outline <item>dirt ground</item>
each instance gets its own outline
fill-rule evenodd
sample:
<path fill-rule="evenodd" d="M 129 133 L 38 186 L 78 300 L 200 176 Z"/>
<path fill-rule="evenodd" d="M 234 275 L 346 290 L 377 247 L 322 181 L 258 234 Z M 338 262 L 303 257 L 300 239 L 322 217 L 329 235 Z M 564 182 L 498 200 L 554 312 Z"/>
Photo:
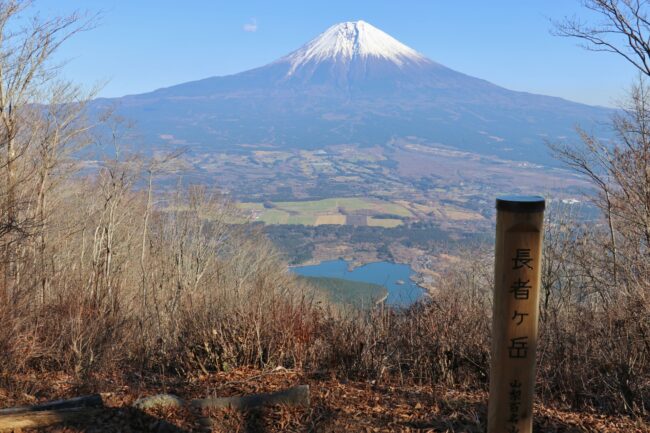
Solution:
<path fill-rule="evenodd" d="M 324 373 L 306 373 L 281 369 L 266 373 L 252 370 L 241 369 L 227 373 L 205 375 L 182 381 L 173 379 L 139 380 L 136 386 L 124 385 L 123 379 L 103 379 L 100 385 L 85 384 L 77 385 L 66 376 L 48 377 L 26 377 L 3 381 L 7 386 L 0 388 L 0 405 L 6 407 L 81 395 L 85 393 L 100 392 L 106 407 L 96 415 L 80 422 L 39 430 L 63 433 L 98 432 L 228 432 L 268 433 L 275 432 L 415 432 L 477 433 L 485 431 L 487 393 L 482 393 L 433 387 L 401 386 L 361 382 L 341 382 Z M 299 384 L 309 384 L 311 401 L 308 408 L 294 408 L 277 406 L 243 412 L 230 409 L 203 412 L 187 409 L 159 409 L 143 411 L 130 407 L 137 398 L 163 392 L 175 394 L 186 400 L 211 396 L 229 396 L 280 390 Z M 536 433 L 577 432 L 611 433 L 616 432 L 641 433 L 650 432 L 649 420 L 631 419 L 624 416 L 607 416 L 592 412 L 574 412 L 565 409 L 537 404 L 534 411 Z M 16 392 L 19 386 L 24 392 Z"/>

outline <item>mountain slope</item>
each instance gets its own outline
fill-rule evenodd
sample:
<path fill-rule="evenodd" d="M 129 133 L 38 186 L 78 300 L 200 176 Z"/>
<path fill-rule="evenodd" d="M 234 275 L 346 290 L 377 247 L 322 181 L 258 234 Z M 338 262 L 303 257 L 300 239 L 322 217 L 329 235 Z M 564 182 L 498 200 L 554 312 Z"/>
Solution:
<path fill-rule="evenodd" d="M 414 137 L 427 142 L 504 158 L 546 163 L 551 162 L 543 140 L 574 135 L 576 123 L 589 128 L 608 119 L 612 110 L 584 105 L 557 98 L 512 91 L 450 69 L 427 58 L 368 23 L 358 21 L 337 24 L 296 51 L 263 67 L 224 77 L 214 77 L 117 99 L 121 112 L 138 123 L 148 146 L 157 147 L 166 143 L 160 136 L 172 136 L 197 151 L 242 151 L 241 145 L 262 145 L 280 148 L 315 148 L 335 144 L 384 145 L 395 138 Z"/>

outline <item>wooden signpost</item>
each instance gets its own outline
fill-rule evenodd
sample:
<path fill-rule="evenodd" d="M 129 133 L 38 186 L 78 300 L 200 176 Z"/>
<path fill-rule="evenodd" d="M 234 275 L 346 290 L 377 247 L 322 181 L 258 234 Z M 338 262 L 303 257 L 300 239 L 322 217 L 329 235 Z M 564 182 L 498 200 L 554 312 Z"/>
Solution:
<path fill-rule="evenodd" d="M 532 433 L 533 392 L 535 381 L 536 353 L 538 326 L 539 293 L 541 269 L 544 199 L 538 196 L 507 196 L 496 199 L 497 212 L 493 314 L 489 404 L 488 411 L 488 433 Z"/>

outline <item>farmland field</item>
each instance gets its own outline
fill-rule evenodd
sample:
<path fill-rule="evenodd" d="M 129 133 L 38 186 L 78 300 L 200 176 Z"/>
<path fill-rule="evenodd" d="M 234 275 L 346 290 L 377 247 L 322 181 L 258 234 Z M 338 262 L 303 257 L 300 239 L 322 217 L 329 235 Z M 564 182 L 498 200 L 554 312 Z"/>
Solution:
<path fill-rule="evenodd" d="M 345 197 L 347 198 L 330 198 L 321 200 L 307 201 L 248 203 L 239 203 L 238 207 L 254 221 L 260 221 L 266 224 L 289 224 L 318 225 L 331 224 L 335 225 L 354 224 L 388 227 L 395 227 L 402 224 L 401 218 L 409 218 L 414 215 L 408 208 L 401 204 L 375 199 Z M 384 218 L 373 218 L 381 214 Z"/>
<path fill-rule="evenodd" d="M 339 214 L 335 214 L 331 215 L 322 215 L 318 216 L 316 220 L 315 225 L 325 225 L 329 224 L 338 225 L 342 225 L 346 223 L 346 216 Z"/>

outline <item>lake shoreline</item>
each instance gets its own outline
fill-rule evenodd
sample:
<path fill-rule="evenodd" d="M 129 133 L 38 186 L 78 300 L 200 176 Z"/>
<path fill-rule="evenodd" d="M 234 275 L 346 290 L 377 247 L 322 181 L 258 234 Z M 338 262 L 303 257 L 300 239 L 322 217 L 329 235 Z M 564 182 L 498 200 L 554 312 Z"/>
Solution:
<path fill-rule="evenodd" d="M 415 267 L 410 263 L 382 260 L 379 259 L 370 261 L 354 260 L 355 259 L 349 261 L 341 257 L 333 259 L 311 259 L 299 264 L 286 265 L 289 272 L 290 270 L 308 266 L 318 266 L 325 262 L 329 262 L 333 261 L 342 260 L 348 263 L 348 271 L 352 272 L 361 267 L 375 263 L 380 263 L 385 262 L 397 265 L 402 265 L 410 267 L 413 272 L 413 274 L 409 276 L 409 280 L 414 284 L 420 287 L 427 296 L 432 295 L 432 290 L 424 285 L 427 283 L 425 279 L 426 274 L 423 272 L 417 271 Z"/>
<path fill-rule="evenodd" d="M 428 290 L 416 283 L 419 276 L 410 265 L 383 261 L 360 264 L 339 259 L 337 260 L 321 261 L 317 264 L 290 266 L 289 271 L 302 276 L 332 278 L 351 281 L 362 282 L 380 285 L 386 288 L 388 292 L 385 303 L 396 306 L 410 306 L 424 297 Z"/>

